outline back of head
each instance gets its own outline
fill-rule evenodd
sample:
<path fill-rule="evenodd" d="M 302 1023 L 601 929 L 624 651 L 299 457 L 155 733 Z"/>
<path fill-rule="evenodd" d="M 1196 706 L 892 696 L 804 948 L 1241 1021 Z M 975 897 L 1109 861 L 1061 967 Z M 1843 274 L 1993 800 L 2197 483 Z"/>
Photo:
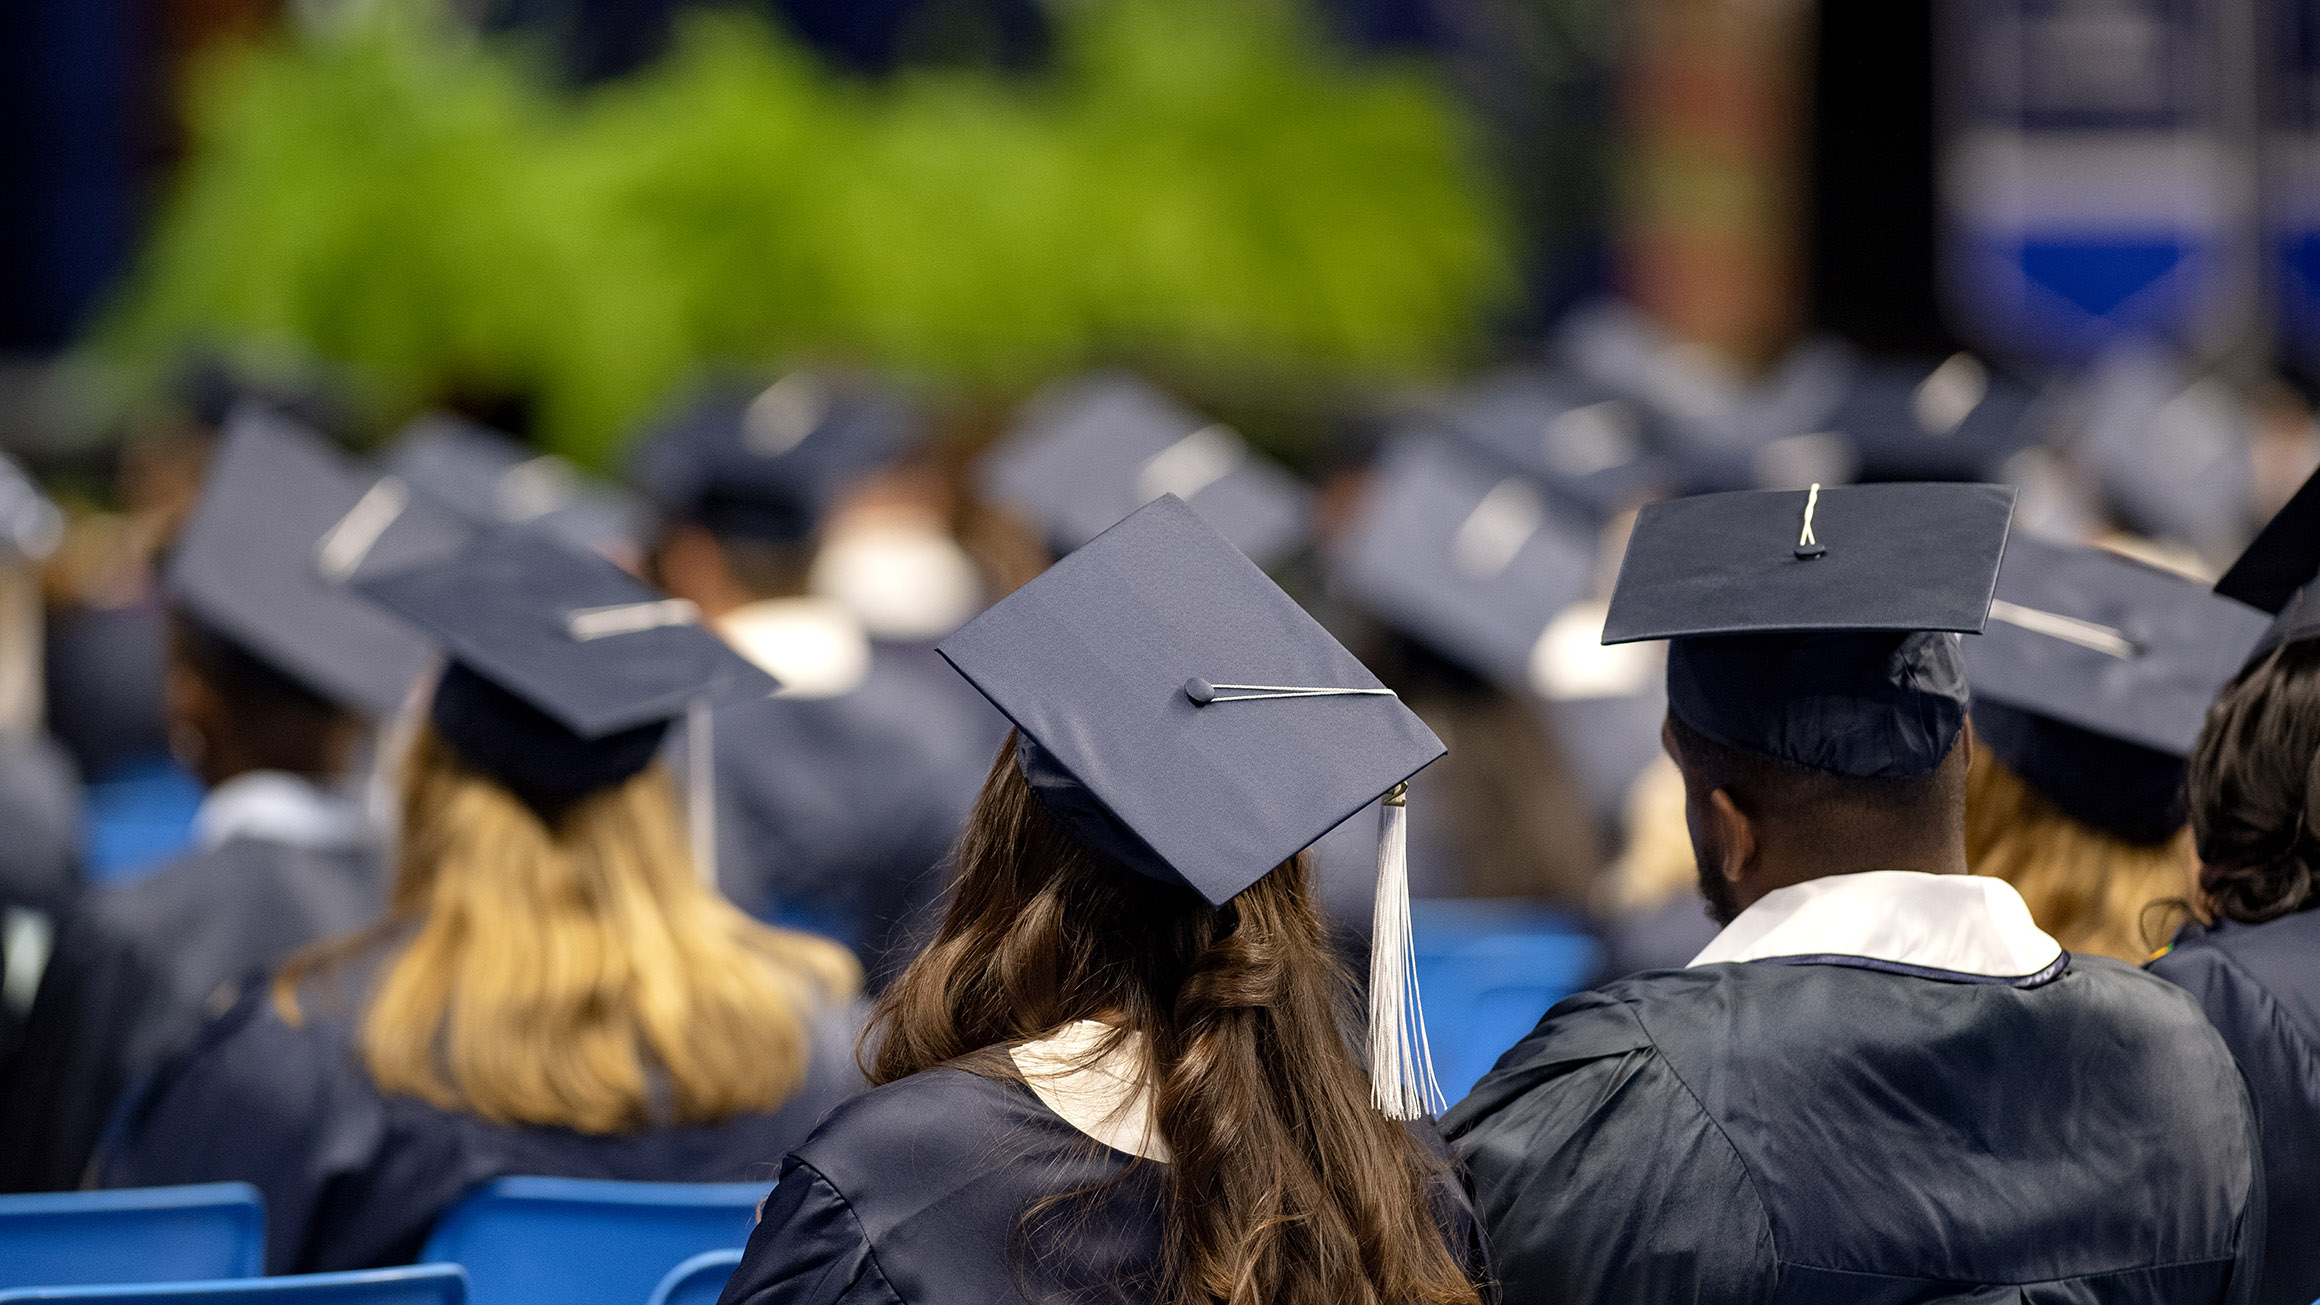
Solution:
<path fill-rule="evenodd" d="M 348 745 L 362 726 L 361 719 L 241 644 L 181 609 L 171 615 L 169 649 L 172 744 L 198 764 L 212 782 L 231 776 L 214 773 L 223 751 L 236 759 L 226 768 L 276 770 L 310 776 L 328 776 L 342 767 Z"/>
<path fill-rule="evenodd" d="M 1473 1301 L 1475 1297 L 1428 1212 L 1428 1184 L 1449 1179 L 1433 1156 L 1371 1104 L 1369 1077 L 1345 1038 L 1355 1022 L 1350 983 L 1330 952 L 1302 853 L 1216 908 L 1191 889 L 1134 872 L 1052 816 L 1019 767 L 1012 738 L 992 769 L 962 844 L 955 897 L 937 937 L 880 1001 L 873 1082 L 885 1083 L 954 1060 L 984 1072 L 1009 1073 L 1001 1048 L 1038 1037 L 1076 1019 L 1104 1019 L 1149 1047 L 1154 1119 L 1168 1147 L 1170 1301 Z"/>
<path fill-rule="evenodd" d="M 1966 786 L 1966 851 L 1973 871 L 2005 880 L 2021 894 L 2037 924 L 2070 951 L 2106 955 L 2135 965 L 2147 960 L 2178 921 L 2192 866 L 2191 835 L 2184 825 L 2157 841 L 2133 841 L 2075 818 L 2010 767 L 1988 746 L 1974 749 Z"/>
<path fill-rule="evenodd" d="M 697 880 L 666 777 L 656 765 L 546 810 L 484 773 L 430 728 L 421 731 L 405 764 L 400 865 L 382 928 L 292 964 L 275 990 L 286 1015 L 296 1018 L 295 985 L 317 964 L 390 938 L 396 944 L 364 997 L 359 1046 L 379 1089 L 504 1123 L 564 1126 L 591 1133 L 627 1132 L 662 1123 L 712 1122 L 780 1105 L 804 1078 L 813 1009 L 851 996 L 860 986 L 859 968 L 836 944 L 758 925 Z"/>
<path fill-rule="evenodd" d="M 2199 884 L 2206 908 L 2220 918 L 2253 924 L 2320 905 L 2320 732 L 2320 641 L 2298 640 L 2271 650 L 2236 678 L 2213 705 L 2188 767 L 2187 788 L 2191 825 L 2201 865 Z"/>
<path fill-rule="evenodd" d="M 1963 817 L 1966 771 L 1964 750 L 1950 743 L 1929 772 L 1896 777 L 1870 778 L 1816 769 L 1711 737 L 1671 710 L 1668 724 L 1679 766 L 1696 785 L 1728 792 L 1743 814 L 1774 829 L 1808 831 L 1833 873 L 1842 868 L 1869 868 L 1885 854 L 1954 837 Z"/>

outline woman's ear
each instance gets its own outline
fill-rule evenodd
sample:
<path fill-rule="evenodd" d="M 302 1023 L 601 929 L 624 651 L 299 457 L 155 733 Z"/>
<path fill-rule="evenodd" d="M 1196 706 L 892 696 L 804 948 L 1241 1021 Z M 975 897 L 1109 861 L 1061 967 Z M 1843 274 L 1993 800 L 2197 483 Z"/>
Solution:
<path fill-rule="evenodd" d="M 1718 863 L 1712 869 L 1727 883 L 1739 885 L 1756 859 L 1757 848 L 1752 820 L 1738 808 L 1727 789 L 1717 788 L 1708 795 L 1707 814 L 1715 829 L 1714 846 Z"/>

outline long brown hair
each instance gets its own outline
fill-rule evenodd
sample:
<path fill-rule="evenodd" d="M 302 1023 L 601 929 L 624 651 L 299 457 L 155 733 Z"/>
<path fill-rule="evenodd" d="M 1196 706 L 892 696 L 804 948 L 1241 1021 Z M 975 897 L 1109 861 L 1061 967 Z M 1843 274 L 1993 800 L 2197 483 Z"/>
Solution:
<path fill-rule="evenodd" d="M 2071 817 L 1998 759 L 1993 747 L 1974 747 L 1968 774 L 1965 829 L 1968 864 L 1975 873 L 2001 878 L 2018 890 L 2036 923 L 2071 952 L 2105 955 L 2136 965 L 2148 959 L 2186 915 L 2184 900 L 2192 885 L 2194 858 L 2187 826 L 2156 845 L 2132 843 Z"/>
<path fill-rule="evenodd" d="M 886 993 L 873 1016 L 871 1081 L 882 1084 L 952 1061 L 1003 1074 L 1004 1058 L 975 1054 L 1037 1038 L 1072 1020 L 1100 1018 L 1146 1039 L 1155 1124 L 1171 1152 L 1164 1280 L 1178 1305 L 1329 1305 L 1475 1302 L 1477 1298 L 1429 1210 L 1431 1185 L 1451 1181 L 1441 1160 L 1371 1106 L 1368 1079 L 1344 1035 L 1356 1026 L 1352 983 L 1327 946 L 1303 856 L 1284 863 L 1218 909 L 1187 889 L 1140 877 L 1097 852 L 1048 815 L 1015 766 L 1012 738 L 991 770 L 960 849 L 956 895 L 935 940 Z"/>
<path fill-rule="evenodd" d="M 302 1018 L 296 991 L 306 977 L 391 940 L 397 948 L 366 995 L 358 1046 L 377 1087 L 503 1123 L 561 1125 L 596 1134 L 632 1131 L 656 1122 L 701 1123 L 776 1107 L 802 1082 L 809 1052 L 808 1016 L 815 1005 L 852 998 L 862 979 L 852 956 L 831 942 L 758 924 L 696 880 L 667 777 L 657 765 L 545 817 L 466 761 L 430 727 L 420 731 L 405 762 L 399 864 L 385 919 L 371 930 L 308 951 L 286 965 L 273 991 L 277 1008 L 294 1024 Z"/>
<path fill-rule="evenodd" d="M 2187 783 L 2190 817 L 2200 861 L 2200 894 L 2210 914 L 2242 923 L 2258 923 L 2320 905 L 2320 640 L 2301 640 L 2278 648 L 2233 680 L 2212 707 L 2188 767 Z"/>

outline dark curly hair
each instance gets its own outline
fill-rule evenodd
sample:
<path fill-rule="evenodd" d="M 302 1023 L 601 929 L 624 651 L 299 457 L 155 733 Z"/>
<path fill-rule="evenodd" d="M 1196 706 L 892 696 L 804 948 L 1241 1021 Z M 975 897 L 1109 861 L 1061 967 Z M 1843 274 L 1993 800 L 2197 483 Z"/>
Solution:
<path fill-rule="evenodd" d="M 2320 906 L 2320 640 L 2293 642 L 2269 653 L 2234 679 L 2211 708 L 2187 772 L 2190 819 L 2201 864 L 2200 889 L 2206 910 L 2217 918 L 2254 924 Z"/>

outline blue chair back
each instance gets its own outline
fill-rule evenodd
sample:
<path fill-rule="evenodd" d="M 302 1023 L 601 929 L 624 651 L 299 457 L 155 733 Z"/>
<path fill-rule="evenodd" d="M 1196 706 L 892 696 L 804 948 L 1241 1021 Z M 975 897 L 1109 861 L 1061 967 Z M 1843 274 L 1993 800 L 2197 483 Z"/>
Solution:
<path fill-rule="evenodd" d="M 735 1248 L 705 1252 L 688 1259 L 671 1270 L 656 1288 L 647 1305 L 716 1305 L 728 1280 L 741 1260 L 744 1251 Z"/>
<path fill-rule="evenodd" d="M 1591 982 L 1602 962 L 1601 945 L 1564 914 L 1528 903 L 1473 901 L 1413 901 L 1414 960 L 1424 1008 L 1424 1024 L 1437 1076 L 1447 1101 L 1454 1103 L 1464 1097 L 1505 1052 L 1530 1031 L 1549 1007 Z"/>
<path fill-rule="evenodd" d="M 148 1284 L 53 1287 L 0 1292 L 0 1305 L 22 1302 L 88 1302 L 92 1305 L 466 1305 L 466 1275 L 457 1265 L 421 1265 L 367 1271 Z"/>
<path fill-rule="evenodd" d="M 741 1247 L 746 1241 L 757 1204 L 771 1188 L 766 1184 L 670 1184 L 514 1176 L 486 1184 L 451 1209 L 439 1222 L 420 1254 L 423 1261 L 458 1263 L 468 1269 L 470 1298 L 478 1305 L 530 1305 L 551 1300 L 563 1305 L 636 1305 L 651 1293 L 671 1266 L 703 1251 Z"/>
<path fill-rule="evenodd" d="M 263 1272 L 265 1223 L 262 1196 L 244 1182 L 101 1191 L 0 1195 L 0 1289 L 103 1283 L 173 1282 L 255 1276 Z"/>

